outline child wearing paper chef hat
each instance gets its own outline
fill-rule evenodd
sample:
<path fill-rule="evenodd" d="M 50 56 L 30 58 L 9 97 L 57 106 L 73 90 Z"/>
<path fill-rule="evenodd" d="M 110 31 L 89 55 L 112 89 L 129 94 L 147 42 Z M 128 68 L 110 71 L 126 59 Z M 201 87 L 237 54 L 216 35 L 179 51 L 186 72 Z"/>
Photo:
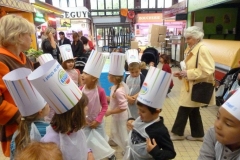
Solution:
<path fill-rule="evenodd" d="M 15 159 L 14 158 L 15 153 L 19 153 L 32 141 L 40 141 L 41 137 L 43 137 L 46 133 L 46 127 L 49 126 L 49 123 L 44 122 L 43 118 L 49 113 L 49 106 L 47 103 L 27 79 L 27 77 L 32 71 L 26 68 L 20 68 L 10 72 L 3 77 L 3 80 L 7 87 L 19 110 L 22 117 L 17 130 L 14 134 L 12 139 L 10 148 L 11 150 L 11 159 Z"/>
<path fill-rule="evenodd" d="M 62 61 L 62 66 L 71 78 L 76 84 L 76 85 L 81 86 L 82 84 L 82 80 L 80 72 L 78 69 L 75 69 L 75 62 L 72 51 L 71 45 L 67 44 L 59 46 L 59 48 L 61 55 L 62 59 L 63 63 Z"/>
<path fill-rule="evenodd" d="M 106 140 L 107 138 L 104 128 L 103 118 L 108 108 L 108 105 L 106 95 L 104 89 L 99 86 L 98 85 L 98 80 L 101 74 L 104 65 L 107 58 L 105 55 L 96 51 L 92 51 L 84 68 L 82 76 L 83 85 L 84 86 L 79 88 L 86 94 L 89 100 L 88 106 L 87 117 L 87 124 L 88 124 L 84 129 L 85 134 L 87 138 L 88 147 L 93 149 L 93 153 L 95 158 L 98 159 L 102 159 L 108 157 L 113 158 L 117 158 L 113 155 L 115 151 L 110 147 Z M 95 143 L 91 143 L 91 142 L 93 138 L 97 138 L 96 139 Z M 91 136 L 93 135 L 94 137 Z"/>
<path fill-rule="evenodd" d="M 85 110 L 88 103 L 88 98 L 81 91 L 78 87 L 69 76 L 66 72 L 56 60 L 52 60 L 44 64 L 37 69 L 28 76 L 29 80 L 38 91 L 55 111 L 56 112 L 52 119 L 51 124 L 47 129 L 46 135 L 40 140 L 43 142 L 53 142 L 57 144 L 60 148 L 63 154 L 64 160 L 86 160 L 92 156 L 91 150 L 88 150 L 85 135 L 82 129 L 85 125 Z"/>
<path fill-rule="evenodd" d="M 105 115 L 106 116 L 112 115 L 111 127 L 110 128 L 111 131 L 109 144 L 112 145 L 119 145 L 121 149 L 125 152 L 127 144 L 128 136 L 126 125 L 126 122 L 128 118 L 128 110 L 127 112 L 128 106 L 126 96 L 128 92 L 128 88 L 126 84 L 122 81 L 123 79 L 124 69 L 125 59 L 125 55 L 121 53 L 111 53 L 110 60 L 110 68 L 108 78 L 109 82 L 113 83 L 114 84 L 111 88 L 110 99 L 110 106 L 108 110 Z"/>
<path fill-rule="evenodd" d="M 240 156 L 240 105 L 239 101 L 240 95 L 240 89 L 238 89 L 219 109 L 218 111 L 216 120 L 213 127 L 210 128 L 204 137 L 204 139 L 200 152 L 198 159 L 199 160 L 210 160 L 214 159 L 218 160 L 223 159 L 231 159 L 238 160 Z"/>
<path fill-rule="evenodd" d="M 163 117 L 159 117 L 159 113 L 161 112 L 163 103 L 166 97 L 167 92 L 171 81 L 171 74 L 154 67 L 150 67 L 150 68 L 137 98 L 137 104 L 139 116 L 136 120 L 130 118 L 127 123 L 127 126 L 130 131 L 128 145 L 128 149 L 124 156 L 124 160 L 134 160 L 153 159 L 157 160 L 164 159 L 173 159 L 176 155 L 173 144 L 170 138 L 168 131 L 163 122 Z"/>

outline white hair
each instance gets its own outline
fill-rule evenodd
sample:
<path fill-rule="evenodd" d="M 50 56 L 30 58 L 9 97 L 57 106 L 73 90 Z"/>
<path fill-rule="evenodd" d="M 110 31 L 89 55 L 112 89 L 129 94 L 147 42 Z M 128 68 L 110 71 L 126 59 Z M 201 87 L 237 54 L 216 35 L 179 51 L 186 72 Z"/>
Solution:
<path fill-rule="evenodd" d="M 203 29 L 200 28 L 196 26 L 190 26 L 192 27 L 188 27 L 188 28 L 184 30 L 184 36 L 185 38 L 190 37 L 194 38 L 195 39 L 201 41 L 202 40 L 204 36 Z"/>

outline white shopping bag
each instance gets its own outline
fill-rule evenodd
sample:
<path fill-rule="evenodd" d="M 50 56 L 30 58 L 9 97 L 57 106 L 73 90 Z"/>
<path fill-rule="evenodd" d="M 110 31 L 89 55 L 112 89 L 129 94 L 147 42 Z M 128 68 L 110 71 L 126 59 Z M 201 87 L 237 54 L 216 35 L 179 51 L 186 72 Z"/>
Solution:
<path fill-rule="evenodd" d="M 104 138 L 94 129 L 93 128 L 88 136 L 87 140 L 87 144 L 88 148 L 90 148 L 93 152 L 93 153 L 95 160 L 99 160 L 110 156 L 114 154 L 115 150 L 113 150 Z"/>

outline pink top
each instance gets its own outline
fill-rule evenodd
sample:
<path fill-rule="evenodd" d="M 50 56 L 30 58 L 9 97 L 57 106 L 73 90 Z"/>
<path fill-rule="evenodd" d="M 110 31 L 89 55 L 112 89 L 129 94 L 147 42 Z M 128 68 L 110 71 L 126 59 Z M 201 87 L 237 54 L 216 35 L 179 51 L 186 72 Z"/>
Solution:
<path fill-rule="evenodd" d="M 71 78 L 75 83 L 78 87 L 80 85 L 78 84 L 79 82 L 80 71 L 77 69 L 73 69 L 69 70 L 66 70 L 66 71 Z"/>
<path fill-rule="evenodd" d="M 100 101 L 102 107 L 101 110 L 98 115 L 96 119 L 97 122 L 101 123 L 104 116 L 108 108 L 108 104 L 105 91 L 104 90 L 104 89 L 99 86 L 98 85 L 98 89 Z M 79 88 L 82 90 L 83 88 L 83 86 Z"/>

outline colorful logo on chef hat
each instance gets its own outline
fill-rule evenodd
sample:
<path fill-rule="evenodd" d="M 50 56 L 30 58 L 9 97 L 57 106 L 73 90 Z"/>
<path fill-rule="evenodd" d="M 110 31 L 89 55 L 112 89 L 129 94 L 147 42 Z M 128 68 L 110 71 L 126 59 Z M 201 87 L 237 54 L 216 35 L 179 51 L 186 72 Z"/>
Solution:
<path fill-rule="evenodd" d="M 71 48 L 69 47 L 65 47 L 65 51 L 67 52 L 70 52 L 71 50 Z"/>
<path fill-rule="evenodd" d="M 144 83 L 143 84 L 141 88 L 140 93 L 140 94 L 145 95 L 148 91 L 148 87 L 146 82 Z"/>
<path fill-rule="evenodd" d="M 134 55 L 130 55 L 130 59 L 135 59 L 136 57 Z"/>
<path fill-rule="evenodd" d="M 58 73 L 58 77 L 61 84 L 65 85 L 69 84 L 70 80 L 70 78 L 66 72 L 65 70 L 61 69 L 60 69 Z"/>

